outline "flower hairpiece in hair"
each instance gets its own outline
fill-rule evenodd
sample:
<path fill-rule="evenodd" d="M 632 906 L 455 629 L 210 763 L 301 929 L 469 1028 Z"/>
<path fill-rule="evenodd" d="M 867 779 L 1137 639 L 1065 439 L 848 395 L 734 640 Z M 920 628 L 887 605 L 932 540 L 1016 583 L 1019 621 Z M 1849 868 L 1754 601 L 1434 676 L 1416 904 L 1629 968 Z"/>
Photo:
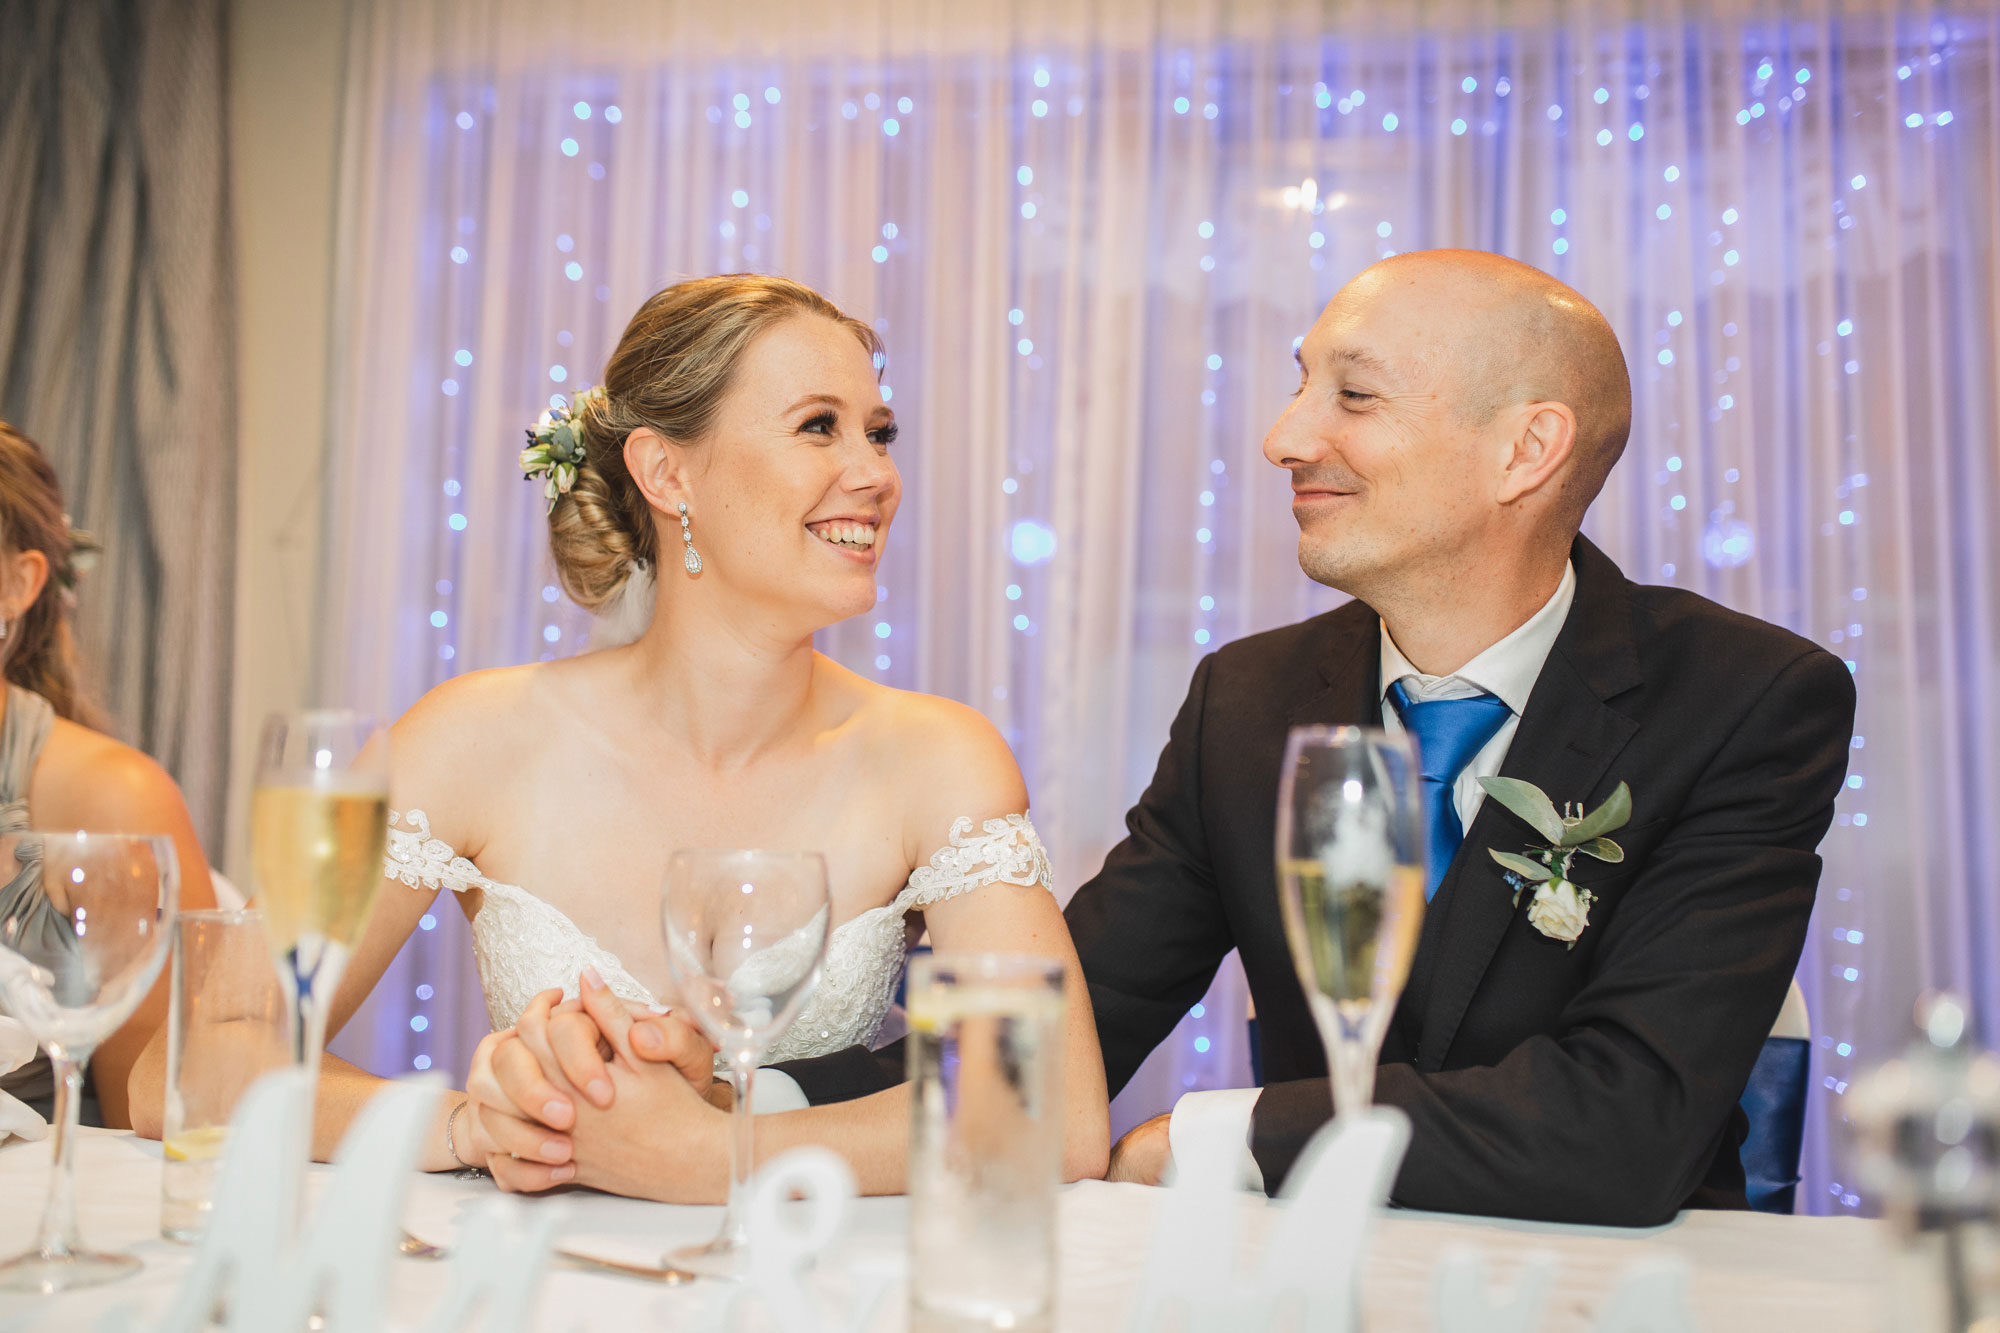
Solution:
<path fill-rule="evenodd" d="M 545 478 L 544 492 L 551 510 L 556 500 L 574 486 L 579 468 L 585 460 L 585 447 L 576 422 L 586 404 L 602 404 L 607 399 L 603 388 L 598 386 L 579 390 L 567 404 L 558 403 L 542 414 L 535 425 L 527 429 L 528 445 L 520 455 L 520 465 L 527 479 Z"/>
<path fill-rule="evenodd" d="M 69 515 L 65 514 L 63 520 L 68 533 L 68 553 L 53 572 L 54 579 L 63 592 L 73 597 L 80 577 L 94 567 L 103 548 L 101 544 L 91 533 L 74 527 Z"/>

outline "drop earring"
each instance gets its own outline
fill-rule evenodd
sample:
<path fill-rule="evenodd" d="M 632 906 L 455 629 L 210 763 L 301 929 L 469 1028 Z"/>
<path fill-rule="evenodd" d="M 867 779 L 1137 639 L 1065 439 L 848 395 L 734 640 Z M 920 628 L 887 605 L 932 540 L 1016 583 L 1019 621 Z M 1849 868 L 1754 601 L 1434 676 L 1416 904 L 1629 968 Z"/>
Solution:
<path fill-rule="evenodd" d="M 684 568 L 690 576 L 699 574 L 703 567 L 703 562 L 692 541 L 688 505 L 682 501 L 678 507 L 679 517 L 684 545 Z"/>

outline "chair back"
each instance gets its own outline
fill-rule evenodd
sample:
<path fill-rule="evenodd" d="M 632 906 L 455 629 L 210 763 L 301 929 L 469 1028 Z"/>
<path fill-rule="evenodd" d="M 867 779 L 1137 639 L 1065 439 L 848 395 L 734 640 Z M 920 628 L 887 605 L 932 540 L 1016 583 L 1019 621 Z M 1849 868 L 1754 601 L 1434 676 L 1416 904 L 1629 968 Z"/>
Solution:
<path fill-rule="evenodd" d="M 1810 1059 L 1810 1023 L 1802 992 L 1795 979 L 1771 1036 L 1766 1040 L 1740 1101 L 1748 1122 L 1748 1132 L 1740 1149 L 1750 1207 L 1759 1211 L 1788 1214 L 1793 1212 L 1799 1175 Z"/>

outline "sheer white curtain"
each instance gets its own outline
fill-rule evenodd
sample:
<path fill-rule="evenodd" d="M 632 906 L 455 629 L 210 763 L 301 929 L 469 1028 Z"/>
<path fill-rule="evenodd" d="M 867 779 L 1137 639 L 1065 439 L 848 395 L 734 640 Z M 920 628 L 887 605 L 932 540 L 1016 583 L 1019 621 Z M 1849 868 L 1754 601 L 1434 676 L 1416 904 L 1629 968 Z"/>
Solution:
<path fill-rule="evenodd" d="M 1802 970 L 1819 1035 L 1807 1207 L 1860 1206 L 1839 1165 L 1839 1097 L 1855 1070 L 1895 1049 L 1920 986 L 1961 986 L 2000 1033 L 2000 936 L 1993 885 L 1996 778 L 1996 312 L 1995 33 L 1990 15 L 1843 6 L 1781 20 L 1697 5 L 1449 6 L 1415 23 L 1282 3 L 995 4 L 737 5 L 727 14 L 608 0 L 562 8 L 428 1 L 357 6 L 344 173 L 326 694 L 394 713 L 451 673 L 587 648 L 590 621 L 558 597 L 548 570 L 540 502 L 514 469 L 521 429 L 554 393 L 595 379 L 627 315 L 650 292 L 682 275 L 761 268 L 813 283 L 883 331 L 906 491 L 874 614 L 826 633 L 824 648 L 875 678 L 972 702 L 1000 724 L 1020 755 L 1065 894 L 1093 871 L 1147 777 L 1196 660 L 1214 644 L 1325 609 L 1338 599 L 1297 572 L 1284 481 L 1258 449 L 1295 382 L 1291 346 L 1346 277 L 1390 250 L 1453 245 L 1505 251 L 1563 276 L 1606 310 L 1627 347 L 1637 392 L 1634 438 L 1589 527 L 1634 578 L 1683 585 L 1809 635 L 1852 660 L 1863 700 L 1850 789 L 1827 843 L 1821 907 Z M 441 913 L 389 976 L 347 1048 L 387 1072 L 421 1061 L 455 1072 L 485 1022 L 457 914 Z M 1121 1101 L 1120 1124 L 1167 1106 L 1182 1088 L 1245 1082 L 1241 990 L 1228 973 Z"/>

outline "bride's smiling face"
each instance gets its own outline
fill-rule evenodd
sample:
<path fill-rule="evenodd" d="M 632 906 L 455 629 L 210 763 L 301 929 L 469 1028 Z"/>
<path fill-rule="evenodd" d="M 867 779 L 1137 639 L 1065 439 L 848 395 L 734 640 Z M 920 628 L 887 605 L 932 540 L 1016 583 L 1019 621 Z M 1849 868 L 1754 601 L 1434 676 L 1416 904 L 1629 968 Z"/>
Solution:
<path fill-rule="evenodd" d="M 896 434 L 894 414 L 883 401 L 871 356 L 852 332 L 827 318 L 803 313 L 767 328 L 745 347 L 707 437 L 676 455 L 695 545 L 705 565 L 700 578 L 741 604 L 764 604 L 807 631 L 868 611 L 876 604 L 876 568 L 900 495 L 900 478 L 889 451 Z M 663 579 L 684 578 L 678 515 L 670 508 L 660 533 Z"/>

